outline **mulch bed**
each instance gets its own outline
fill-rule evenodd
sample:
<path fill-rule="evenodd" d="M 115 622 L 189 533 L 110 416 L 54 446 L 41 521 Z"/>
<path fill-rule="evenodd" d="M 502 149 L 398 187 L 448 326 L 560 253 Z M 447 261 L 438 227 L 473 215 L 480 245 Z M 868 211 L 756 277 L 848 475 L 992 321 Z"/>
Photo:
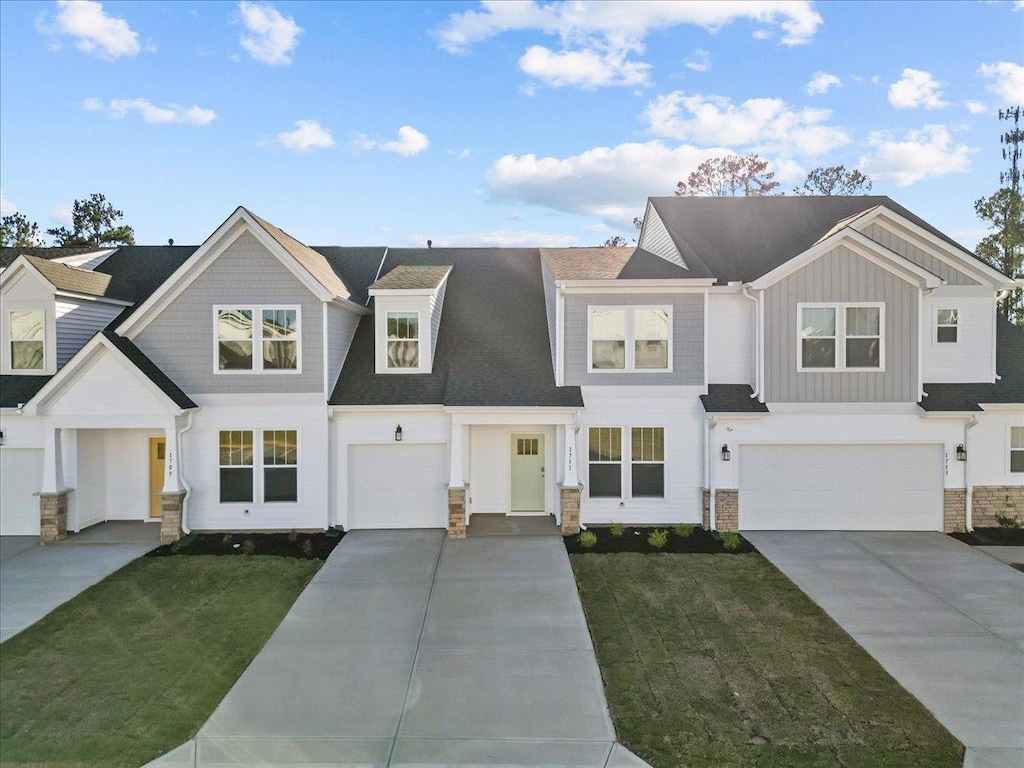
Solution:
<path fill-rule="evenodd" d="M 327 532 L 305 533 L 294 532 L 282 533 L 192 533 L 175 543 L 161 546 L 147 553 L 146 557 L 159 557 L 183 555 L 245 556 L 250 555 L 261 555 L 326 560 L 344 536 L 344 532 L 332 530 Z"/>
<path fill-rule="evenodd" d="M 975 528 L 973 533 L 966 533 L 956 532 L 948 534 L 954 538 L 973 546 L 1024 546 L 1024 528 L 995 527 L 997 528 Z"/>
<path fill-rule="evenodd" d="M 662 553 L 685 554 L 741 554 L 757 551 L 746 539 L 740 537 L 740 545 L 735 549 L 726 549 L 719 534 L 707 531 L 700 527 L 693 527 L 689 534 L 685 536 L 673 530 L 673 526 L 625 527 L 622 536 L 613 536 L 610 527 L 589 526 L 588 531 L 597 534 L 597 543 L 590 547 L 581 546 L 579 534 L 562 538 L 569 554 L 601 554 L 632 553 L 651 554 Z M 654 530 L 667 531 L 668 537 L 665 547 L 657 548 L 648 542 L 648 538 Z"/>

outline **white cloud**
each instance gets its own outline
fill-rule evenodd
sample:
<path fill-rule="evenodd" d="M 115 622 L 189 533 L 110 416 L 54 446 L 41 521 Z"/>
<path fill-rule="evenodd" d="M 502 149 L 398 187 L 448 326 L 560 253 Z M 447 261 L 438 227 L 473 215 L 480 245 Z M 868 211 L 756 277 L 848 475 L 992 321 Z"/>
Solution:
<path fill-rule="evenodd" d="M 574 245 L 577 241 L 577 237 L 572 235 L 512 230 L 495 230 L 488 232 L 469 234 L 455 234 L 435 236 L 429 236 L 422 234 L 412 234 L 405 236 L 404 240 L 412 246 L 424 247 L 429 238 L 432 242 L 433 247 L 500 247 L 504 248 L 527 247 L 562 247 Z"/>
<path fill-rule="evenodd" d="M 696 48 L 691 53 L 689 57 L 683 62 L 686 67 L 697 72 L 705 72 L 711 69 L 711 52 L 701 48 Z"/>
<path fill-rule="evenodd" d="M 978 228 L 976 229 L 956 230 L 951 233 L 952 238 L 957 242 L 965 246 L 969 249 L 974 249 L 981 240 L 995 231 L 991 229 Z"/>
<path fill-rule="evenodd" d="M 520 71 L 552 87 L 578 86 L 588 90 L 606 86 L 631 86 L 648 84 L 651 65 L 641 62 L 627 60 L 627 52 L 614 50 L 602 52 L 593 49 L 554 51 L 542 46 L 536 45 L 530 47 L 519 60 Z"/>
<path fill-rule="evenodd" d="M 818 71 L 814 75 L 806 87 L 806 92 L 810 95 L 822 95 L 827 93 L 831 88 L 842 86 L 842 81 L 838 76 L 822 71 Z"/>
<path fill-rule="evenodd" d="M 648 104 L 641 116 L 648 124 L 650 134 L 701 144 L 723 143 L 786 156 L 817 156 L 850 142 L 850 137 L 844 130 L 827 124 L 832 114 L 830 110 L 818 108 L 798 109 L 777 98 L 757 98 L 735 105 L 726 97 L 676 91 L 658 97 Z"/>
<path fill-rule="evenodd" d="M 629 230 L 634 217 L 642 213 L 643 202 L 649 195 L 671 195 L 678 181 L 683 180 L 706 158 L 730 154 L 730 149 L 718 146 L 702 148 L 686 145 L 673 148 L 657 140 L 643 143 L 626 143 L 611 147 L 598 147 L 574 156 L 562 158 L 527 155 L 507 155 L 497 160 L 487 172 L 487 188 L 493 197 L 505 201 L 543 206 L 557 211 L 598 216 L 608 225 Z"/>
<path fill-rule="evenodd" d="M 450 149 L 446 150 L 447 154 L 454 157 L 459 161 L 461 161 L 471 156 L 472 152 L 471 148 L 466 147 L 461 150 L 454 149 Z"/>
<path fill-rule="evenodd" d="M 124 56 L 135 56 L 141 49 L 138 35 L 123 18 L 106 15 L 102 3 L 91 0 L 57 0 L 57 12 L 51 24 L 47 14 L 41 14 L 37 20 L 37 30 L 44 35 L 65 35 L 75 39 L 75 46 L 84 53 L 111 60 Z"/>
<path fill-rule="evenodd" d="M 910 108 L 923 107 L 927 109 L 935 109 L 948 106 L 948 102 L 943 99 L 940 82 L 929 72 L 910 68 L 905 68 L 902 72 L 900 79 L 890 85 L 888 93 L 888 98 L 891 105 L 897 108 Z"/>
<path fill-rule="evenodd" d="M 278 144 L 286 148 L 302 152 L 320 148 L 328 148 L 334 146 L 334 141 L 329 130 L 325 129 L 315 120 L 298 120 L 295 122 L 296 128 L 292 131 L 279 133 L 276 138 Z"/>
<path fill-rule="evenodd" d="M 1021 103 L 1024 99 L 1024 66 L 1010 62 L 999 62 L 992 64 L 982 64 L 977 72 L 989 82 L 985 88 L 1005 103 L 1003 107 Z"/>
<path fill-rule="evenodd" d="M 983 114 L 989 110 L 984 103 L 973 100 L 968 100 L 965 105 L 968 111 L 972 114 L 976 115 Z"/>
<path fill-rule="evenodd" d="M 1024 10 L 1024 0 L 1014 0 L 1014 5 L 1012 11 L 1020 11 Z"/>
<path fill-rule="evenodd" d="M 4 197 L 3 194 L 2 189 L 0 189 L 0 216 L 8 216 L 12 215 L 18 211 L 17 205 Z"/>
<path fill-rule="evenodd" d="M 908 131 L 902 139 L 898 139 L 888 132 L 882 131 L 871 133 L 868 143 L 875 151 L 860 158 L 857 166 L 877 181 L 892 181 L 898 186 L 908 186 L 921 180 L 969 170 L 971 166 L 970 156 L 979 150 L 961 144 L 954 144 L 952 135 L 945 125 L 926 125 L 922 129 Z"/>
<path fill-rule="evenodd" d="M 164 107 L 159 107 L 144 98 L 124 99 L 113 99 L 106 105 L 100 99 L 90 98 L 83 101 L 83 107 L 89 111 L 107 113 L 111 119 L 123 119 L 129 112 L 136 112 L 140 114 L 144 122 L 151 124 L 185 124 L 201 126 L 211 123 L 216 117 L 214 110 L 202 108 L 197 105 L 186 107 L 172 103 Z"/>
<path fill-rule="evenodd" d="M 66 226 L 71 226 L 73 223 L 73 206 L 69 204 L 60 204 L 55 206 L 50 210 L 49 215 L 51 221 L 59 225 Z"/>
<path fill-rule="evenodd" d="M 427 149 L 430 142 L 426 135 L 409 125 L 405 125 L 399 128 L 397 140 L 384 142 L 373 139 L 364 134 L 358 133 L 350 142 L 350 146 L 357 150 L 364 151 L 375 149 L 382 151 L 395 153 L 407 157 L 413 156 Z M 463 150 L 459 158 L 461 160 L 468 155 L 469 150 Z"/>
<path fill-rule="evenodd" d="M 283 16 L 274 6 L 268 3 L 260 3 L 241 0 L 238 5 L 242 23 L 247 31 L 240 36 L 240 45 L 254 60 L 271 65 L 285 65 L 291 63 L 294 50 L 298 43 L 298 37 L 304 30 L 290 17 Z"/>

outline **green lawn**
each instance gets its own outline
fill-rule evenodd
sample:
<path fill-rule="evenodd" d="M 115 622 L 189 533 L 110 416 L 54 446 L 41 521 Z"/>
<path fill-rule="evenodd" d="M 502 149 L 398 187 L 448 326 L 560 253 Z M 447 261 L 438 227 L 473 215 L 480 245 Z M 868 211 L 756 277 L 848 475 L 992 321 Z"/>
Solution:
<path fill-rule="evenodd" d="M 139 766 L 192 737 L 263 645 L 322 561 L 260 556 L 242 557 L 194 557 L 140 558 L 73 599 L 30 628 L 0 645 L 0 762 L 52 765 Z"/>
<path fill-rule="evenodd" d="M 617 554 L 571 556 L 619 739 L 655 767 L 698 766 L 962 766 L 962 746 L 906 691 L 809 599 L 760 555 Z"/>

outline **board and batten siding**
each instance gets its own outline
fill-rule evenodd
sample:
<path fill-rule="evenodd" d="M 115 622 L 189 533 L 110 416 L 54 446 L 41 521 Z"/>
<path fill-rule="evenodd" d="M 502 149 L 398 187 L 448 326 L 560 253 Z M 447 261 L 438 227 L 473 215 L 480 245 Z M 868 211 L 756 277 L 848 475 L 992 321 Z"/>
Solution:
<path fill-rule="evenodd" d="M 569 294 L 565 295 L 564 344 L 564 386 L 628 385 L 704 385 L 704 293 L 699 293 L 630 295 L 614 294 Z M 588 372 L 588 306 L 664 306 L 673 306 L 673 363 L 671 372 L 657 373 L 633 372 L 595 373 Z"/>
<path fill-rule="evenodd" d="M 104 328 L 121 313 L 124 307 L 92 301 L 75 301 L 61 298 L 56 304 L 57 366 L 61 367 L 98 332 Z"/>
<path fill-rule="evenodd" d="M 557 372 L 557 288 L 552 274 L 546 263 L 541 259 L 542 274 L 545 300 L 545 305 L 549 335 L 549 343 L 552 361 L 552 369 Z"/>
<path fill-rule="evenodd" d="M 921 267 L 945 280 L 951 285 L 977 285 L 977 282 L 966 274 L 952 267 L 913 244 L 908 238 L 913 237 L 909 233 L 904 237 L 877 223 L 872 223 L 863 229 L 863 234 Z"/>
<path fill-rule="evenodd" d="M 918 288 L 844 247 L 840 246 L 765 290 L 765 400 L 769 402 L 916 402 L 918 398 Z M 797 304 L 817 302 L 884 302 L 884 372 L 797 372 L 798 336 Z"/>
<path fill-rule="evenodd" d="M 327 382 L 328 394 L 333 390 L 345 360 L 361 316 L 349 310 L 327 303 L 327 332 L 328 378 Z"/>
<path fill-rule="evenodd" d="M 273 393 L 323 392 L 323 326 L 321 302 L 274 256 L 250 232 L 240 236 L 133 339 L 146 355 L 182 389 L 188 394 Z M 273 306 L 296 305 L 301 306 L 301 373 L 214 373 L 216 359 L 213 310 L 215 305 L 244 307 L 258 305 Z"/>
<path fill-rule="evenodd" d="M 437 341 L 440 328 L 444 299 L 448 280 L 446 278 L 437 290 L 431 295 L 430 300 L 431 346 L 431 364 L 437 347 Z"/>

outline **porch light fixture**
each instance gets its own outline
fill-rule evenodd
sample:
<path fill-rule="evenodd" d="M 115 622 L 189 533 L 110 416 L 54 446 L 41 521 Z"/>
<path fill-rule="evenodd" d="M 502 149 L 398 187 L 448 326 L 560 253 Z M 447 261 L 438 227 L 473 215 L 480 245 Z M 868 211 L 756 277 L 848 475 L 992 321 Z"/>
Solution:
<path fill-rule="evenodd" d="M 967 458 L 967 452 L 965 447 L 963 444 L 959 444 L 956 449 L 956 456 L 957 460 L 962 462 L 966 462 Z"/>
<path fill-rule="evenodd" d="M 729 449 L 727 444 L 723 444 L 721 451 L 721 459 L 726 462 L 731 461 L 731 453 Z"/>
<path fill-rule="evenodd" d="M 396 426 L 394 437 L 396 442 L 402 442 L 402 428 L 400 424 Z"/>
<path fill-rule="evenodd" d="M 2 430 L 0 430 L 0 445 L 1 447 L 4 443 L 4 434 Z"/>

